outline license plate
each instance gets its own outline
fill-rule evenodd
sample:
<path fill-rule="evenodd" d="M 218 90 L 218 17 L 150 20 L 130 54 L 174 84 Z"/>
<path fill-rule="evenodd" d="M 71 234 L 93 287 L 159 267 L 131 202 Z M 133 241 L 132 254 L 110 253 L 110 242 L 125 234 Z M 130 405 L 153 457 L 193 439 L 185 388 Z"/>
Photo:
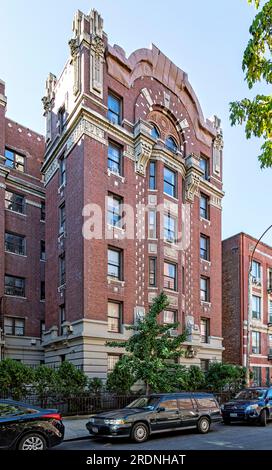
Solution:
<path fill-rule="evenodd" d="M 230 413 L 230 417 L 237 417 L 238 416 L 237 413 Z"/>
<path fill-rule="evenodd" d="M 92 428 L 92 432 L 97 433 L 98 433 L 98 427 L 94 426 Z"/>

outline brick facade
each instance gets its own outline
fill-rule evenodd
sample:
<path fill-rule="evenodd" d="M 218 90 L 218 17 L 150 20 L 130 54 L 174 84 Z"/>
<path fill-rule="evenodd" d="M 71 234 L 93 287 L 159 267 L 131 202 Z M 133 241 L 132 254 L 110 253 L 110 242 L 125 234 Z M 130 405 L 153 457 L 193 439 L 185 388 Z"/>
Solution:
<path fill-rule="evenodd" d="M 47 212 L 46 229 L 46 330 L 44 338 L 46 364 L 59 364 L 65 357 L 91 375 L 104 377 L 111 367 L 112 355 L 122 352 L 106 348 L 105 341 L 109 339 L 126 339 L 129 333 L 124 326 L 134 323 L 136 314 L 144 314 L 155 295 L 164 289 L 169 296 L 170 302 L 169 310 L 175 311 L 182 327 L 190 329 L 183 363 L 205 365 L 210 360 L 222 360 L 221 303 L 221 215 L 222 183 L 222 133 L 219 119 L 205 120 L 197 98 L 188 80 L 188 76 L 155 47 L 137 50 L 127 58 L 122 48 L 110 45 L 103 30 L 103 19 L 93 10 L 87 15 L 77 11 L 73 24 L 73 38 L 69 41 L 70 57 L 60 77 L 49 74 L 46 85 L 46 95 L 43 99 L 47 127 L 45 157 L 42 171 L 45 179 Z M 115 227 L 109 237 L 105 238 L 105 232 L 112 229 L 105 220 L 107 205 L 105 198 L 110 194 L 131 208 L 124 211 L 127 219 L 141 236 L 125 237 L 124 227 Z M 166 242 L 159 232 L 165 215 L 169 213 L 174 220 L 181 235 L 181 244 Z M 120 279 L 107 275 L 108 247 L 122 252 L 122 263 Z M 91 230 L 87 230 L 87 237 L 82 235 L 82 227 L 87 228 L 93 210 L 102 211 L 102 237 L 91 238 Z M 119 331 L 112 331 L 108 317 L 108 303 L 120 302 L 121 307 Z M 176 265 L 176 290 L 165 290 L 164 261 Z M 120 149 L 122 167 L 119 172 L 109 170 L 108 154 L 111 144 Z M 164 188 L 165 167 L 175 174 L 175 197 L 170 196 Z M 162 211 L 156 214 L 157 233 L 149 233 L 148 216 L 161 205 Z M 149 258 L 156 258 L 156 286 L 150 286 Z M 114 104 L 120 104 L 120 120 L 109 109 L 109 95 L 115 98 Z M 150 161 L 156 162 L 156 186 L 150 187 Z M 200 299 L 200 276 L 208 290 L 206 299 Z M 200 212 L 201 195 L 207 197 L 207 214 Z M 200 259 L 200 239 L 202 233 L 203 244 L 207 240 L 208 252 L 203 251 Z M 146 209 L 143 215 L 135 211 L 141 203 Z M 60 222 L 65 205 L 65 228 Z M 206 161 L 207 175 L 202 169 Z M 96 220 L 95 229 L 101 228 Z M 159 135 L 154 135 L 154 125 Z"/>
<path fill-rule="evenodd" d="M 254 249 L 257 243 L 256 239 L 244 233 L 240 233 L 223 241 L 223 251 L 222 272 L 223 290 L 222 301 L 224 350 L 223 357 L 224 361 L 247 366 L 248 332 L 250 339 L 250 358 L 249 362 L 250 368 L 254 375 L 253 382 L 259 385 L 270 383 L 272 375 L 272 332 L 271 328 L 272 320 L 272 247 L 260 242 L 253 255 Z M 248 328 L 249 282 L 249 274 L 251 259 L 252 265 L 250 287 L 251 292 L 250 301 L 250 308 L 251 314 L 250 323 Z"/>
<path fill-rule="evenodd" d="M 0 81 L 0 254 L 0 285 L 1 353 L 1 358 L 9 357 L 31 364 L 39 364 L 43 359 L 43 350 L 41 344 L 41 328 L 45 313 L 44 303 L 41 299 L 41 284 L 45 278 L 45 262 L 40 260 L 41 240 L 45 241 L 45 223 L 41 219 L 41 205 L 45 199 L 44 189 L 40 170 L 42 165 L 44 150 L 44 137 L 29 129 L 9 119 L 5 115 L 6 107 L 5 86 L 4 82 Z M 19 195 L 19 199 L 15 200 L 11 193 Z"/>

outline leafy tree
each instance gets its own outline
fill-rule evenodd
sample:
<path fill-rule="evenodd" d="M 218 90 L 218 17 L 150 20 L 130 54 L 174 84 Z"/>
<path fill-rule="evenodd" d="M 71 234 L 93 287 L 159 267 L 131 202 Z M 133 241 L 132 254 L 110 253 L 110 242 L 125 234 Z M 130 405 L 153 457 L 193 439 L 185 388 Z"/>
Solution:
<path fill-rule="evenodd" d="M 56 372 L 56 376 L 57 384 L 56 388 L 58 392 L 62 394 L 67 396 L 76 394 L 84 391 L 86 387 L 88 379 L 86 375 L 82 371 L 78 369 L 71 363 L 65 360 L 60 366 Z"/>
<path fill-rule="evenodd" d="M 98 395 L 99 394 L 100 394 L 103 389 L 103 382 L 100 378 L 96 377 L 92 378 L 91 377 L 88 381 L 88 387 L 89 391 Z"/>
<path fill-rule="evenodd" d="M 272 62 L 271 58 L 272 50 L 272 0 L 267 0 L 256 16 L 249 30 L 251 36 L 243 56 L 242 68 L 245 73 L 245 79 L 250 90 L 257 82 L 265 81 L 268 85 L 272 83 Z M 246 137 L 249 138 L 253 135 L 257 137 L 262 137 L 264 142 L 261 148 L 262 152 L 258 157 L 262 168 L 268 167 L 272 167 L 272 95 L 267 95 L 259 94 L 251 100 L 247 98 L 230 103 L 230 120 L 232 125 L 245 123 L 245 129 Z M 260 6 L 260 0 L 248 0 L 249 3 L 254 3 L 257 10 Z"/>
<path fill-rule="evenodd" d="M 34 374 L 34 382 L 33 384 L 36 392 L 40 398 L 41 399 L 45 396 L 51 394 L 49 393 L 55 392 L 57 385 L 57 375 L 56 371 L 52 368 L 45 365 L 40 365 L 35 369 Z"/>
<path fill-rule="evenodd" d="M 136 381 L 135 374 L 133 368 L 133 361 L 132 357 L 127 355 L 123 355 L 120 359 L 115 365 L 113 371 L 108 375 L 107 382 L 107 388 L 110 392 L 117 393 L 122 393 L 127 394 L 130 392 L 131 388 Z"/>
<path fill-rule="evenodd" d="M 164 325 L 158 322 L 158 318 L 161 312 L 166 309 L 169 303 L 166 295 L 162 293 L 155 298 L 148 313 L 135 325 L 126 328 L 133 331 L 135 333 L 126 341 L 107 342 L 106 345 L 113 347 L 121 347 L 125 348 L 132 369 L 135 382 L 141 380 L 145 385 L 147 394 L 151 390 L 155 392 L 170 392 L 180 387 L 183 381 L 184 373 L 184 368 L 176 362 L 183 353 L 182 348 L 182 343 L 186 340 L 187 334 L 183 333 L 175 337 L 171 337 L 170 330 L 178 328 L 179 323 Z"/>
<path fill-rule="evenodd" d="M 186 373 L 184 383 L 184 389 L 192 391 L 200 390 L 204 388 L 205 386 L 205 375 L 203 371 L 197 366 L 193 365 L 186 369 Z"/>
<path fill-rule="evenodd" d="M 0 388 L 2 392 L 7 393 L 11 392 L 12 398 L 19 400 L 26 395 L 27 391 L 27 386 L 32 383 L 34 374 L 32 368 L 22 363 L 8 358 L 0 361 Z"/>
<path fill-rule="evenodd" d="M 230 391 L 235 392 L 246 385 L 246 368 L 236 365 L 219 363 L 215 362 L 210 365 L 210 366 L 206 374 L 206 387 L 216 392 L 226 391 Z"/>

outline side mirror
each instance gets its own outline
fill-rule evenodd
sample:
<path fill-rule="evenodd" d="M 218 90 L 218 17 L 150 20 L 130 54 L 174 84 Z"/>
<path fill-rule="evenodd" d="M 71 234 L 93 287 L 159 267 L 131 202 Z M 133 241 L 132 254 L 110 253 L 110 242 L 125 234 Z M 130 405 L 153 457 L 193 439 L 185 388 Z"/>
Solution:
<path fill-rule="evenodd" d="M 158 407 L 156 410 L 158 413 L 163 412 L 165 411 L 165 407 Z"/>

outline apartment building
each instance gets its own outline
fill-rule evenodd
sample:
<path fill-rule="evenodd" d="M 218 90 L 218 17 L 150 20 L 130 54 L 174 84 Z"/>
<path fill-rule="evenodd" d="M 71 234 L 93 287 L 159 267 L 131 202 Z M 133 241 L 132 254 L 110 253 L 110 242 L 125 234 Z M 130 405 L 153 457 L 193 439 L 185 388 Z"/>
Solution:
<path fill-rule="evenodd" d="M 222 299 L 224 351 L 223 358 L 225 362 L 233 363 L 248 366 L 253 374 L 252 383 L 259 385 L 265 385 L 270 384 L 272 377 L 272 247 L 258 241 L 253 237 L 244 233 L 240 233 L 223 241 L 223 290 Z"/>
<path fill-rule="evenodd" d="M 41 332 L 44 326 L 45 310 L 45 194 L 42 180 L 41 169 L 44 152 L 44 137 L 16 122 L 6 117 L 6 109 L 7 101 L 4 82 L 0 80 L 0 334 L 0 359 L 11 358 L 32 365 L 40 364 L 44 359 L 44 355 L 41 340 Z"/>
<path fill-rule="evenodd" d="M 126 328 L 147 312 L 153 298 L 164 289 L 171 301 L 160 321 L 169 323 L 180 321 L 180 329 L 187 327 L 189 334 L 182 363 L 196 364 L 205 369 L 210 361 L 222 359 L 221 242 L 222 158 L 223 140 L 218 117 L 205 120 L 197 97 L 189 82 L 187 74 L 179 68 L 156 47 L 136 50 L 128 58 L 121 46 L 111 46 L 103 29 L 103 19 L 94 9 L 87 14 L 77 11 L 73 21 L 73 34 L 69 44 L 69 56 L 60 77 L 50 73 L 46 83 L 46 94 L 43 99 L 46 122 L 46 147 L 43 168 L 46 192 L 46 249 L 47 259 L 45 280 L 46 306 L 44 343 L 46 364 L 56 365 L 66 359 L 83 369 L 88 375 L 104 377 L 112 370 L 122 351 L 105 346 L 106 341 L 112 339 L 126 339 L 130 333 Z"/>

